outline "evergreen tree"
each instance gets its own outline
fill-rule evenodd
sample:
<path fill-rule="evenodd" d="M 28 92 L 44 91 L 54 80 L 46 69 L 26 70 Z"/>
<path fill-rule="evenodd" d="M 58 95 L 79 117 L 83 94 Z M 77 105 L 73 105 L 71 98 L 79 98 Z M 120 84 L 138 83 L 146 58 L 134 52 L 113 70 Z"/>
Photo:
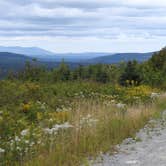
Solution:
<path fill-rule="evenodd" d="M 154 54 L 150 60 L 149 59 L 149 63 L 153 68 L 155 70 L 160 70 L 161 71 L 165 68 L 166 64 L 166 47 L 164 48 L 160 51 Z"/>
<path fill-rule="evenodd" d="M 139 73 L 138 68 L 137 64 L 138 65 L 136 61 L 129 61 L 126 66 L 124 70 L 124 71 L 120 77 L 120 84 L 124 86 L 133 85 L 139 85 L 141 81 L 140 71 Z"/>
<path fill-rule="evenodd" d="M 65 60 L 63 60 L 60 65 L 58 69 L 57 68 L 57 73 L 56 77 L 58 77 L 58 80 L 65 81 L 69 80 L 70 78 L 70 71 L 69 66 L 63 61 Z"/>

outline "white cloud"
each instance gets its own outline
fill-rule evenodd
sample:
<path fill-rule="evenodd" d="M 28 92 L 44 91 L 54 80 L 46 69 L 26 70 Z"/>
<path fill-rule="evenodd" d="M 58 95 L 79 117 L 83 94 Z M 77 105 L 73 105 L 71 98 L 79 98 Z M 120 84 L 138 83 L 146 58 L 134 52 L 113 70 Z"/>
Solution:
<path fill-rule="evenodd" d="M 7 40 L 15 41 L 15 39 L 26 39 L 25 45 L 28 43 L 34 45 L 41 39 L 42 41 L 45 36 L 50 42 L 49 43 L 60 41 L 65 38 L 64 42 L 69 41 L 71 37 L 73 42 L 78 40 L 86 45 L 90 49 L 94 47 L 89 43 L 91 38 L 95 38 L 94 44 L 98 45 L 98 43 L 105 42 L 107 40 L 115 41 L 120 43 L 126 41 L 126 45 L 130 44 L 134 45 L 133 41 L 137 42 L 141 39 L 147 41 L 151 39 L 161 46 L 159 41 L 162 37 L 163 42 L 162 43 L 166 41 L 166 14 L 165 10 L 166 6 L 166 1 L 164 0 L 153 1 L 149 0 L 0 0 L 0 7 L 1 14 L 0 19 L 0 28 L 1 46 Z M 100 44 L 102 46 L 101 50 L 110 49 L 111 46 Z M 70 44 L 71 51 L 75 49 L 82 49 Z M 63 49 L 67 47 L 65 43 Z M 129 46 L 124 48 L 129 49 Z"/>

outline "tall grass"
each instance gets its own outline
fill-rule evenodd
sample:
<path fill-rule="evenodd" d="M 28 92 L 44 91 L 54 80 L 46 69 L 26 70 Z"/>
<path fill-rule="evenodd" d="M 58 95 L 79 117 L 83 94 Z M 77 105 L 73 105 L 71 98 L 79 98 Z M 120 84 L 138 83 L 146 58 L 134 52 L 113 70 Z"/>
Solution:
<path fill-rule="evenodd" d="M 31 160 L 24 163 L 27 166 L 53 166 L 51 165 L 60 166 L 76 166 L 87 163 L 91 157 L 96 158 L 101 152 L 104 153 L 108 151 L 112 152 L 115 145 L 121 143 L 124 138 L 130 137 L 134 137 L 136 132 L 146 124 L 150 118 L 154 118 L 159 116 L 162 110 L 166 108 L 166 97 L 161 97 L 156 101 L 146 105 L 141 105 L 133 106 L 129 108 L 118 108 L 114 105 L 104 104 L 98 101 L 90 100 L 89 101 L 85 100 L 78 101 L 75 107 L 72 111 L 70 118 L 70 123 L 74 126 L 67 130 L 60 132 L 55 138 L 53 143 L 49 143 L 47 150 L 44 148 L 39 148 L 39 155 Z"/>

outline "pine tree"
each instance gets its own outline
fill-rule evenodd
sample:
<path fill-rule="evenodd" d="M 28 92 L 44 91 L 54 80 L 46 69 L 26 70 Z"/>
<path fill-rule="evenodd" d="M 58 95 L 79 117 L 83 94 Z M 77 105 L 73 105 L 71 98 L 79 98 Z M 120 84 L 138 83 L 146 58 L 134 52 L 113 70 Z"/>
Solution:
<path fill-rule="evenodd" d="M 124 71 L 120 77 L 120 84 L 124 86 L 137 85 L 139 85 L 141 81 L 141 77 L 137 67 L 137 62 L 135 61 L 129 61 L 126 66 Z"/>

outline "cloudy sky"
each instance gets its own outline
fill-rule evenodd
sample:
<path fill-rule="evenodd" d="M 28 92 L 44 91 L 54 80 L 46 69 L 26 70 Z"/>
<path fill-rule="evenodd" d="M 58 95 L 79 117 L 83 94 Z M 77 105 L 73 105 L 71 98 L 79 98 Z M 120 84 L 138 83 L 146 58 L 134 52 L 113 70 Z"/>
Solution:
<path fill-rule="evenodd" d="M 158 50 L 166 45 L 166 0 L 98 0 L 0 0 L 0 45 L 7 46 L 37 46 L 56 52 L 113 52 L 142 52 Z"/>

